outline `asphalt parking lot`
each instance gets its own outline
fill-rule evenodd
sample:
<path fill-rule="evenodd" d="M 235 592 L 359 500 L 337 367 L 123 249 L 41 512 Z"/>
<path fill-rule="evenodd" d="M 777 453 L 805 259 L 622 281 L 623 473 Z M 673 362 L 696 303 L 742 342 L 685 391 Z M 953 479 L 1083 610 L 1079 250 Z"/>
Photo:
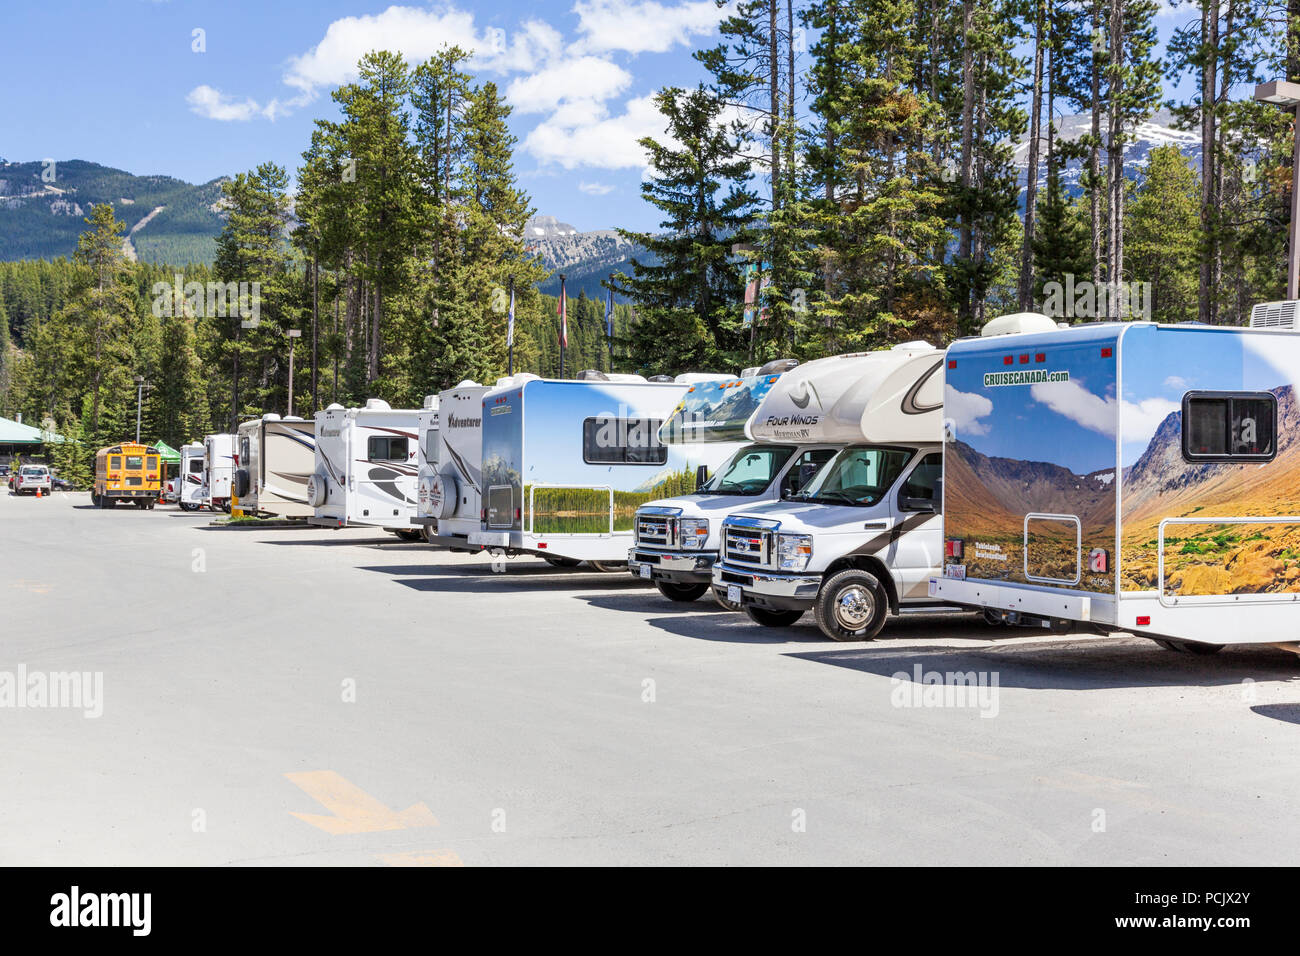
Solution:
<path fill-rule="evenodd" d="M 989 626 L 969 615 L 896 619 L 875 643 L 838 645 L 822 639 L 810 617 L 791 629 L 763 629 L 706 601 L 674 606 L 627 575 L 555 570 L 540 561 L 449 554 L 363 530 L 211 529 L 209 513 L 92 509 L 84 493 L 38 499 L 0 495 L 0 682 L 10 674 L 10 696 L 0 695 L 0 864 L 398 865 L 601 864 L 1292 864 L 1296 854 L 1285 834 L 1300 808 L 1300 657 L 1268 647 L 1229 648 L 1213 658 L 1177 655 L 1135 638 L 1050 637 Z M 81 706 L 40 706 L 30 683 L 74 672 L 85 675 Z M 927 675 L 975 672 L 989 682 L 981 695 L 927 695 Z"/>

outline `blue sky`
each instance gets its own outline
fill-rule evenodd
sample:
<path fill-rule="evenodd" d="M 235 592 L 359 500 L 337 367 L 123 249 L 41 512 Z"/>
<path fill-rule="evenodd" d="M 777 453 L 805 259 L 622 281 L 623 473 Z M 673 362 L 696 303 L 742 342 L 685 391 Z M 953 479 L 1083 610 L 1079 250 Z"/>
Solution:
<path fill-rule="evenodd" d="M 654 225 L 655 215 L 638 194 L 644 165 L 636 139 L 663 130 L 649 97 L 665 84 L 693 85 L 705 76 L 690 52 L 705 43 L 721 16 L 712 0 L 565 0 L 531 3 L 514 0 L 406 4 L 288 0 L 245 2 L 103 0 L 99 2 L 7 3 L 0 38 L 0 81 L 7 93 L 0 108 L 0 156 L 11 161 L 86 159 L 140 174 L 161 173 L 198 183 L 273 160 L 295 171 L 315 118 L 337 115 L 328 93 L 347 79 L 359 54 L 377 47 L 398 48 L 413 62 L 424 59 L 446 41 L 478 50 L 477 74 L 498 84 L 515 107 L 513 130 L 520 140 L 515 168 L 538 209 L 584 229 Z M 203 52 L 194 52 L 195 30 L 202 30 Z"/>
<path fill-rule="evenodd" d="M 723 12 L 710 0 L 455 0 L 445 3 L 371 3 L 328 0 L 104 0 L 6 4 L 0 40 L 0 81 L 7 93 L 0 108 L 0 157 L 13 161 L 86 159 L 140 174 L 161 173 L 198 183 L 272 160 L 295 172 L 315 118 L 337 115 L 328 93 L 349 78 L 357 57 L 371 48 L 399 49 L 414 63 L 449 41 L 477 50 L 476 73 L 499 84 L 516 110 L 512 127 L 520 140 L 516 168 L 539 213 L 557 216 L 583 230 L 610 227 L 654 228 L 658 217 L 639 195 L 644 162 L 636 139 L 663 131 L 649 97 L 664 85 L 692 86 L 705 77 L 690 51 L 709 44 Z M 1162 0 L 1161 38 L 1193 14 Z"/>

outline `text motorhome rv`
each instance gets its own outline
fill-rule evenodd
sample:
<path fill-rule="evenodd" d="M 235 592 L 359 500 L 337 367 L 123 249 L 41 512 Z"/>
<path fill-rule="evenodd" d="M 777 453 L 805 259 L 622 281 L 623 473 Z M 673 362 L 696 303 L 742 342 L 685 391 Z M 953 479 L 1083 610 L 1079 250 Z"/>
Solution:
<path fill-rule="evenodd" d="M 315 512 L 307 519 L 311 524 L 334 528 L 357 526 L 382 528 L 406 540 L 419 540 L 424 532 L 412 520 L 415 516 L 418 436 L 417 431 L 421 409 L 393 409 L 381 399 L 369 399 L 363 408 L 346 408 L 335 403 L 315 415 L 316 446 L 314 472 L 307 483 L 307 500 Z"/>
<path fill-rule="evenodd" d="M 218 433 L 205 436 L 204 443 L 204 470 L 205 478 L 203 496 L 203 503 L 214 511 L 230 512 L 235 464 L 235 435 L 230 433 Z"/>
<path fill-rule="evenodd" d="M 982 337 L 960 340 L 947 350 L 945 403 L 950 424 L 944 448 L 944 568 L 931 582 L 932 595 L 1014 623 L 1065 628 L 1080 623 L 1100 632 L 1119 630 L 1151 638 L 1170 649 L 1207 653 L 1227 643 L 1291 643 L 1300 635 L 1300 413 L 1295 396 L 1300 372 L 1300 336 L 1288 329 L 1113 323 L 1057 328 L 1045 318 L 1021 315 L 993 321 Z"/>
<path fill-rule="evenodd" d="M 482 433 L 482 397 L 494 388 L 467 380 L 437 395 L 438 427 L 432 435 L 421 437 L 435 443 L 423 456 L 417 485 L 417 514 L 411 521 L 426 529 L 426 539 L 454 550 L 480 550 L 482 546 L 470 547 L 468 537 L 481 529 Z"/>
<path fill-rule="evenodd" d="M 637 509 L 634 525 L 634 545 L 628 553 L 628 568 L 634 576 L 653 581 L 664 596 L 676 601 L 693 601 L 710 590 L 713 567 L 720 549 L 722 519 L 732 512 L 788 496 L 804 484 L 840 447 L 831 445 L 755 442 L 749 428 L 762 402 L 782 373 L 797 365 L 793 360 L 777 360 L 743 378 L 694 384 L 660 430 L 660 440 L 667 445 L 717 443 L 719 452 L 730 454 L 713 475 L 688 494 L 650 501 Z M 724 592 L 714 592 L 725 605 Z"/>
<path fill-rule="evenodd" d="M 295 417 L 281 418 L 278 414 L 268 413 L 259 418 L 240 423 L 237 434 L 237 468 L 234 479 L 235 493 L 241 510 L 247 513 L 294 518 L 311 516 L 315 512 L 307 499 L 307 485 L 315 467 L 315 423 Z"/>
<path fill-rule="evenodd" d="M 177 485 L 177 501 L 180 508 L 186 511 L 196 511 L 204 505 L 205 481 L 205 445 L 201 443 L 189 443 L 182 446 L 180 450 L 181 460 L 179 472 L 175 480 Z"/>
<path fill-rule="evenodd" d="M 851 354 L 816 360 L 783 375 L 764 399 L 749 428 L 756 442 L 839 449 L 800 489 L 785 500 L 743 508 L 722 521 L 721 555 L 713 569 L 713 584 L 760 625 L 791 625 L 811 608 L 824 634 L 836 640 L 868 640 L 881 630 L 889 613 L 934 606 L 927 584 L 942 556 L 941 528 L 933 495 L 941 470 L 943 352 L 919 341 L 878 352 Z"/>
<path fill-rule="evenodd" d="M 563 566 L 586 560 L 599 570 L 622 570 L 626 565 L 636 507 L 647 501 L 693 490 L 699 466 L 716 467 L 725 455 L 725 446 L 712 443 L 665 445 L 659 441 L 658 430 L 693 383 L 731 378 L 717 375 L 682 375 L 671 381 L 648 381 L 640 376 L 587 371 L 576 380 L 553 380 L 521 375 L 486 393 L 481 399 L 483 496 L 479 529 L 468 536 L 469 544 L 516 553 L 531 553 Z"/>

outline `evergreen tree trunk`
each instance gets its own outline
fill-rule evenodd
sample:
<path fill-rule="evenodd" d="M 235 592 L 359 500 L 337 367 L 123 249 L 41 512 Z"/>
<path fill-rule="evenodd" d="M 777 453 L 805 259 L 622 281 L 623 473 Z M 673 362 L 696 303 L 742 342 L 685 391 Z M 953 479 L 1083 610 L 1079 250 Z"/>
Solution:
<path fill-rule="evenodd" d="M 1035 49 L 1029 127 L 1030 131 L 1023 236 L 1019 285 L 1019 308 L 1028 311 L 1033 305 L 1034 277 L 1033 248 L 1039 162 L 1044 62 L 1044 0 L 1035 0 Z"/>

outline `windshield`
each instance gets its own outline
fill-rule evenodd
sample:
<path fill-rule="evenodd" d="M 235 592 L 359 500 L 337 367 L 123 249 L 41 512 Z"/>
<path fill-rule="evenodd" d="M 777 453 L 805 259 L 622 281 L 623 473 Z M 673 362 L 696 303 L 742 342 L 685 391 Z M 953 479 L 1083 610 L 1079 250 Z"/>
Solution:
<path fill-rule="evenodd" d="M 699 493 L 750 496 L 760 495 L 769 486 L 794 451 L 792 446 L 749 445 L 739 450 L 703 485 L 698 489 Z"/>
<path fill-rule="evenodd" d="M 796 500 L 856 506 L 871 506 L 878 503 L 897 479 L 912 455 L 911 451 L 905 449 L 870 446 L 852 446 L 841 451 L 817 473 L 803 490 L 792 496 Z"/>

